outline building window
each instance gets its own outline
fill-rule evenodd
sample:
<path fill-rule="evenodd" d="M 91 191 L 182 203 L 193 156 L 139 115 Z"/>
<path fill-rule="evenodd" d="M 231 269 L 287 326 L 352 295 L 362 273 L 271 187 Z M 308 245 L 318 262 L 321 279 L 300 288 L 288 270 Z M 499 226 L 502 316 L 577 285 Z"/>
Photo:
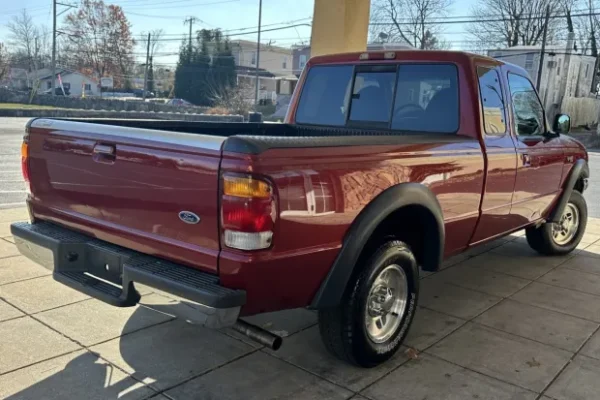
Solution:
<path fill-rule="evenodd" d="M 52 89 L 52 83 L 51 81 L 47 81 L 47 89 Z"/>
<path fill-rule="evenodd" d="M 283 69 L 287 69 L 287 58 L 285 57 L 283 58 L 282 67 Z"/>
<path fill-rule="evenodd" d="M 84 84 L 84 90 L 87 91 L 91 91 L 91 84 Z"/>
<path fill-rule="evenodd" d="M 562 59 L 559 58 L 557 65 L 557 76 L 561 75 L 560 74 L 561 66 Z"/>
<path fill-rule="evenodd" d="M 533 68 L 534 53 L 529 53 L 526 55 L 525 64 L 525 69 L 528 70 L 532 70 Z"/>
<path fill-rule="evenodd" d="M 64 82 L 63 84 L 63 88 L 67 91 L 70 91 L 70 83 L 68 82 Z"/>
<path fill-rule="evenodd" d="M 299 56 L 299 69 L 303 69 L 305 66 L 307 62 L 307 55 L 303 54 Z"/>
<path fill-rule="evenodd" d="M 252 55 L 251 61 L 251 65 L 255 65 L 256 63 L 256 52 L 253 52 Z"/>
<path fill-rule="evenodd" d="M 589 64 L 586 64 L 585 73 L 585 78 L 589 77 L 588 76 L 589 68 Z"/>

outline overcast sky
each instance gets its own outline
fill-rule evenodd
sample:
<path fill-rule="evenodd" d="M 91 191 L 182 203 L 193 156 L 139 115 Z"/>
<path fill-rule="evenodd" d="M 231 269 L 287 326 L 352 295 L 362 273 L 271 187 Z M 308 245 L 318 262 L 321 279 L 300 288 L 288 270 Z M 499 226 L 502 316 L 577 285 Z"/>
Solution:
<path fill-rule="evenodd" d="M 180 44 L 179 37 L 189 32 L 183 21 L 186 17 L 193 16 L 199 19 L 193 30 L 204 28 L 211 29 L 219 27 L 223 30 L 238 30 L 245 27 L 249 31 L 255 31 L 258 20 L 258 0 L 105 0 L 105 2 L 122 6 L 132 26 L 132 32 L 136 39 L 149 30 L 161 28 L 167 34 L 163 37 L 174 40 L 164 41 L 155 63 L 175 64 L 177 57 L 167 54 L 177 52 Z M 290 23 L 296 24 L 309 23 L 313 12 L 314 0 L 263 0 L 263 29 L 279 28 Z M 8 0 L 0 0 L 0 41 L 5 41 L 8 33 L 5 24 L 25 7 L 32 16 L 37 24 L 44 24 L 51 28 L 52 22 L 52 0 L 22 0 L 15 2 Z M 299 27 L 268 32 L 263 32 L 261 42 L 266 43 L 270 41 L 275 44 L 286 47 L 303 41 L 309 44 L 311 29 L 305 25 Z M 464 27 L 457 24 L 445 26 L 445 38 L 451 42 L 464 39 Z M 456 0 L 451 12 L 454 16 L 468 14 L 472 0 Z M 256 40 L 256 33 L 244 35 L 234 35 L 231 39 L 241 39 Z M 62 3 L 78 4 L 78 0 L 61 0 Z M 139 45 L 135 52 L 141 57 L 144 51 Z M 63 14 L 59 19 L 59 26 L 64 18 Z M 453 44 L 454 49 L 461 47 Z M 59 6 L 59 12 L 65 7 Z"/>

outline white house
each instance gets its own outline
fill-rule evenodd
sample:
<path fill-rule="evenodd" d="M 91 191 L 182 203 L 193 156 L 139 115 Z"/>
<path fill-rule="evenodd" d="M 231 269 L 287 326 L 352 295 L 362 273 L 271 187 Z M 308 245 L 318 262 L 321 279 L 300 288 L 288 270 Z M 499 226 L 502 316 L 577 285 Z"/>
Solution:
<path fill-rule="evenodd" d="M 539 91 L 540 97 L 546 109 L 553 113 L 560 109 L 564 97 L 589 97 L 594 90 L 592 86 L 594 78 L 595 57 L 575 53 L 573 36 L 565 46 L 548 45 L 545 49 L 544 61 Z M 536 84 L 540 64 L 541 46 L 516 46 L 514 47 L 487 51 L 489 56 L 520 66 L 528 72 L 533 83 Z"/>
<path fill-rule="evenodd" d="M 100 92 L 99 83 L 95 80 L 79 72 L 62 69 L 58 71 L 54 77 L 55 81 L 55 87 L 60 89 L 60 80 L 65 90 L 69 92 L 70 96 L 76 97 L 80 97 L 84 94 L 87 96 L 100 96 Z M 52 74 L 39 78 L 40 82 L 38 90 L 38 95 L 52 89 Z"/>

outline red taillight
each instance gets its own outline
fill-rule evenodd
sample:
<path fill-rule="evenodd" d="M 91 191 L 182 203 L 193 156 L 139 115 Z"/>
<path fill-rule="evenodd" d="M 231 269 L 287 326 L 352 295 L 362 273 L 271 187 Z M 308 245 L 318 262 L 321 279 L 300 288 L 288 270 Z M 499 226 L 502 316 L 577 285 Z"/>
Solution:
<path fill-rule="evenodd" d="M 224 244 L 228 247 L 244 250 L 256 250 L 271 247 L 272 237 L 275 220 L 275 204 L 271 185 L 266 181 L 249 176 L 223 175 L 223 193 L 221 207 L 221 219 Z"/>

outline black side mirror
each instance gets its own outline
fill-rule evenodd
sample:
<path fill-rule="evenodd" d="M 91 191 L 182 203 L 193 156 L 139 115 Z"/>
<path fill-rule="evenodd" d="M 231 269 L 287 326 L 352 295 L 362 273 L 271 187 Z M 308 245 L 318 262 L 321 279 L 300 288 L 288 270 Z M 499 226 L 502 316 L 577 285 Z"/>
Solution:
<path fill-rule="evenodd" d="M 559 134 L 567 134 L 570 132 L 571 126 L 571 120 L 569 116 L 565 114 L 558 114 L 555 118 L 553 126 L 554 133 Z"/>

